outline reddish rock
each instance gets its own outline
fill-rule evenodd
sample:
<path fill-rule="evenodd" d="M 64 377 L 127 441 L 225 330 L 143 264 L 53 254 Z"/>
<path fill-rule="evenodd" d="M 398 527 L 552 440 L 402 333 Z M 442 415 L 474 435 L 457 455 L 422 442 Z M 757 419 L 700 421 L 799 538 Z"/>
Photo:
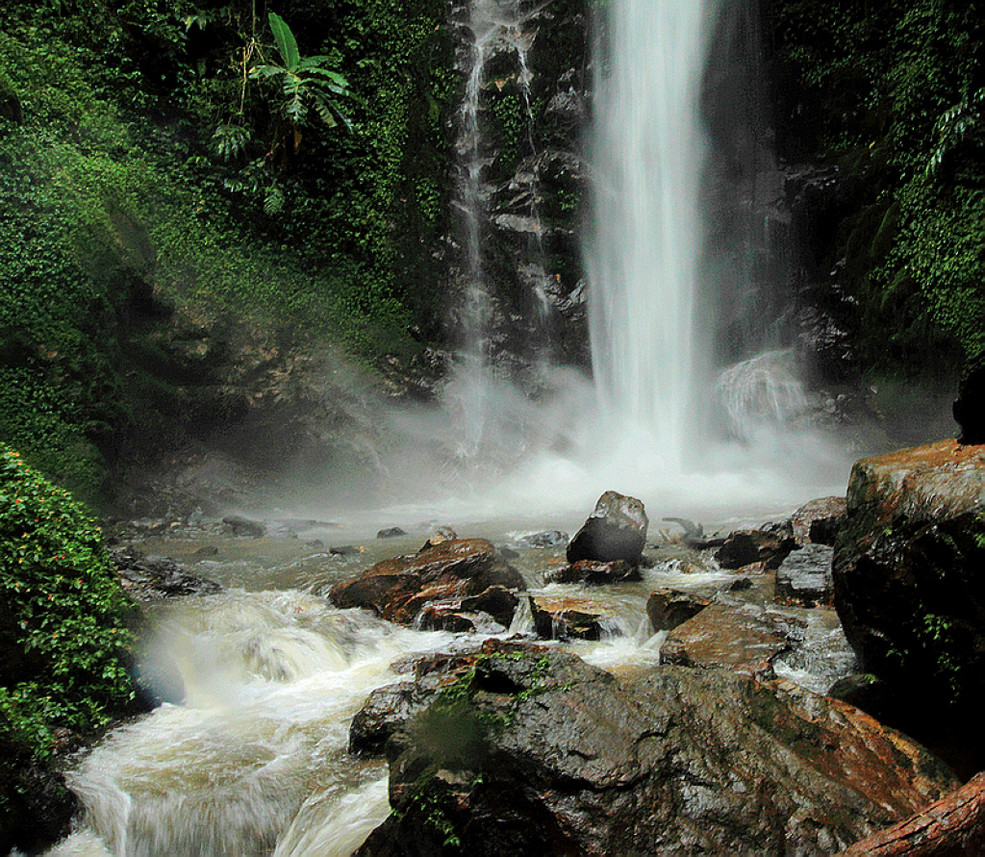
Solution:
<path fill-rule="evenodd" d="M 530 597 L 531 606 L 536 634 L 545 639 L 559 639 L 574 638 L 592 640 L 601 639 L 607 620 L 611 622 L 615 617 L 615 612 L 607 602 L 581 598 L 572 598 L 540 595 Z"/>
<path fill-rule="evenodd" d="M 735 672 L 759 678 L 773 678 L 772 660 L 790 647 L 788 641 L 770 625 L 750 614 L 719 604 L 711 604 L 692 618 L 671 630 L 661 650 L 661 663 L 704 668 L 723 667 Z"/>
<path fill-rule="evenodd" d="M 632 564 L 624 560 L 605 562 L 594 560 L 582 560 L 549 572 L 545 576 L 545 582 L 568 583 L 584 583 L 588 585 L 603 585 L 627 582 L 634 582 L 642 580 L 642 575 L 637 564 Z"/>
<path fill-rule="evenodd" d="M 833 496 L 811 500 L 799 508 L 790 518 L 793 540 L 800 545 L 811 543 L 832 545 L 835 535 L 847 512 L 846 498 Z"/>
<path fill-rule="evenodd" d="M 847 498 L 847 515 L 835 546 L 833 570 L 835 604 L 849 641 L 859 657 L 863 668 L 896 684 L 921 686 L 923 699 L 975 704 L 985 680 L 985 508 L 985 448 L 962 446 L 951 440 L 857 462 L 852 471 Z"/>
<path fill-rule="evenodd" d="M 522 590 L 525 586 L 522 576 L 498 556 L 492 544 L 484 539 L 446 541 L 413 555 L 403 556 L 377 563 L 354 580 L 334 586 L 330 594 L 331 603 L 340 608 L 359 607 L 369 609 L 386 619 L 405 624 L 412 623 L 424 604 L 465 598 L 483 593 L 491 587 Z"/>
<path fill-rule="evenodd" d="M 670 630 L 689 620 L 711 604 L 711 600 L 676 590 L 670 589 L 659 589 L 652 593 L 647 602 L 646 609 L 653 631 Z"/>
<path fill-rule="evenodd" d="M 839 853 L 838 857 L 978 857 L 985 854 L 985 773 L 980 773 L 966 784 L 926 809 L 891 827 L 872 835 Z"/>

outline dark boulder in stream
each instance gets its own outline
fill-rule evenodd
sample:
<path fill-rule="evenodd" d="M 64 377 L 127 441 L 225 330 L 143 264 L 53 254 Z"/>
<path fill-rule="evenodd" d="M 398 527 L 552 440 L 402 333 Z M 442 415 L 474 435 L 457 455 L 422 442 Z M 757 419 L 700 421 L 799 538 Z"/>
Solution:
<path fill-rule="evenodd" d="M 605 562 L 624 560 L 635 565 L 639 564 L 645 543 L 648 523 L 643 504 L 640 500 L 608 490 L 600 497 L 592 514 L 568 545 L 566 554 L 569 565 L 584 560 L 593 560 Z"/>
<path fill-rule="evenodd" d="M 392 814 L 355 853 L 364 857 L 466 853 L 479 857 L 640 854 L 829 855 L 924 808 L 958 785 L 948 770 L 924 749 L 848 705 L 812 695 L 784 682 L 760 683 L 716 670 L 660 667 L 642 677 L 624 681 L 558 650 L 494 641 L 486 644 L 471 669 L 439 691 L 433 702 L 387 741 Z"/>
<path fill-rule="evenodd" d="M 523 590 L 527 587 L 519 572 L 499 557 L 493 545 L 485 539 L 456 539 L 423 548 L 420 552 L 382 561 L 371 567 L 356 579 L 335 586 L 330 593 L 331 603 L 340 608 L 365 608 L 388 620 L 404 624 L 411 624 L 425 606 L 443 602 L 449 606 L 461 607 L 464 599 L 482 595 L 494 587 L 510 590 Z M 497 588 L 483 601 L 470 602 L 473 610 L 484 610 L 483 604 L 503 605 L 505 601 Z M 495 618 L 502 624 L 508 624 L 510 616 L 499 610 Z"/>
<path fill-rule="evenodd" d="M 810 543 L 788 554 L 777 570 L 775 593 L 775 599 L 780 603 L 810 607 L 821 605 L 831 606 L 833 597 L 832 566 L 833 548 L 827 545 Z"/>
<path fill-rule="evenodd" d="M 140 551 L 132 547 L 110 549 L 124 589 L 137 601 L 151 601 L 159 599 L 192 595 L 209 595 L 219 592 L 223 589 L 218 583 L 190 572 L 171 558 L 155 556 L 146 556 Z"/>

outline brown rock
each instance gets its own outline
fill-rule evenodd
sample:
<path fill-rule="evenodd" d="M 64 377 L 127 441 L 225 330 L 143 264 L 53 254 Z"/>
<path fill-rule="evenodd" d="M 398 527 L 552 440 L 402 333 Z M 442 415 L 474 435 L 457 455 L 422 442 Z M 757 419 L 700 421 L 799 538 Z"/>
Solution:
<path fill-rule="evenodd" d="M 647 602 L 646 609 L 653 631 L 670 630 L 689 620 L 711 604 L 711 600 L 676 590 L 670 589 L 659 589 L 652 593 Z"/>
<path fill-rule="evenodd" d="M 849 706 L 812 695 L 785 682 L 760 683 L 721 671 L 660 667 L 626 683 L 559 650 L 530 651 L 490 647 L 452 701 L 440 699 L 414 719 L 389 743 L 391 816 L 356 853 L 365 857 L 450 853 L 445 842 L 458 839 L 456 852 L 482 857 L 518 855 L 732 855 L 738 857 L 832 854 L 881 826 L 921 810 L 957 783 L 924 749 Z"/>
<path fill-rule="evenodd" d="M 790 521 L 794 541 L 801 545 L 811 543 L 831 545 L 836 532 L 847 512 L 846 498 L 833 496 L 811 500 L 799 508 L 791 517 Z"/>
<path fill-rule="evenodd" d="M 872 835 L 839 853 L 838 857 L 949 857 L 978 857 L 985 854 L 985 773 L 980 773 L 966 784 L 924 810 L 889 828 Z"/>
<path fill-rule="evenodd" d="M 601 638 L 606 620 L 612 620 L 615 615 L 613 608 L 606 602 L 580 598 L 572 598 L 548 596 L 532 596 L 530 600 L 536 634 L 545 639 L 564 639 L 573 637 L 578 639 L 597 640 Z"/>
<path fill-rule="evenodd" d="M 789 648 L 787 640 L 771 626 L 750 614 L 719 604 L 712 604 L 692 618 L 672 630 L 661 650 L 661 663 L 704 668 L 723 667 L 735 672 L 759 678 L 773 678 L 772 659 Z"/>
<path fill-rule="evenodd" d="M 331 603 L 340 608 L 360 607 L 370 609 L 384 618 L 404 624 L 412 623 L 425 603 L 452 599 L 457 602 L 466 597 L 478 595 L 493 586 L 523 590 L 525 586 L 522 576 L 498 556 L 492 544 L 484 539 L 447 541 L 413 555 L 403 556 L 379 562 L 354 580 L 334 586 L 330 594 Z"/>

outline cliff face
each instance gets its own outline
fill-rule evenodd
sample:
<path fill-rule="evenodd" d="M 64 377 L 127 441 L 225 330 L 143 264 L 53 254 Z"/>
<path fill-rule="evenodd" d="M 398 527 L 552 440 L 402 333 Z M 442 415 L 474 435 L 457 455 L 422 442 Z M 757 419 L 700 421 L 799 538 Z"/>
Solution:
<path fill-rule="evenodd" d="M 589 14 L 586 0 L 561 0 L 544 4 L 526 0 L 489 9 L 483 0 L 453 4 L 449 25 L 455 44 L 456 98 L 460 108 L 449 118 L 455 146 L 452 252 L 450 256 L 447 329 L 453 344 L 474 348 L 478 339 L 492 361 L 517 378 L 532 357 L 585 365 L 588 361 L 583 278 L 578 233 L 587 196 L 588 177 L 582 141 L 590 115 Z"/>
<path fill-rule="evenodd" d="M 985 305 L 983 262 L 976 248 L 985 209 L 980 192 L 985 134 L 981 112 L 985 54 L 985 23 L 967 4 L 938 0 L 918 0 L 903 13 L 891 2 L 816 2 L 812 0 L 762 0 L 761 13 L 777 153 L 790 175 L 785 187 L 800 258 L 796 271 L 799 289 L 829 332 L 842 340 L 835 364 L 818 366 L 824 372 L 872 373 L 948 380 L 964 360 L 980 359 Z"/>

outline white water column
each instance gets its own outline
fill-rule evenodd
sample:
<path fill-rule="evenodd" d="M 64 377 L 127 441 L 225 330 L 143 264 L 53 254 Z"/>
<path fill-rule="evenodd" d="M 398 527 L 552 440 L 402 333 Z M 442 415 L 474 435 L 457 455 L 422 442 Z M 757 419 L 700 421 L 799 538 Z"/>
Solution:
<path fill-rule="evenodd" d="M 667 467 L 679 470 L 694 387 L 695 298 L 702 238 L 698 199 L 705 145 L 699 119 L 700 82 L 715 0 L 611 0 L 598 76 L 594 149 L 597 176 L 594 204 L 594 226 L 586 258 L 592 287 L 589 310 L 594 370 L 602 409 L 615 430 L 648 438 Z"/>

